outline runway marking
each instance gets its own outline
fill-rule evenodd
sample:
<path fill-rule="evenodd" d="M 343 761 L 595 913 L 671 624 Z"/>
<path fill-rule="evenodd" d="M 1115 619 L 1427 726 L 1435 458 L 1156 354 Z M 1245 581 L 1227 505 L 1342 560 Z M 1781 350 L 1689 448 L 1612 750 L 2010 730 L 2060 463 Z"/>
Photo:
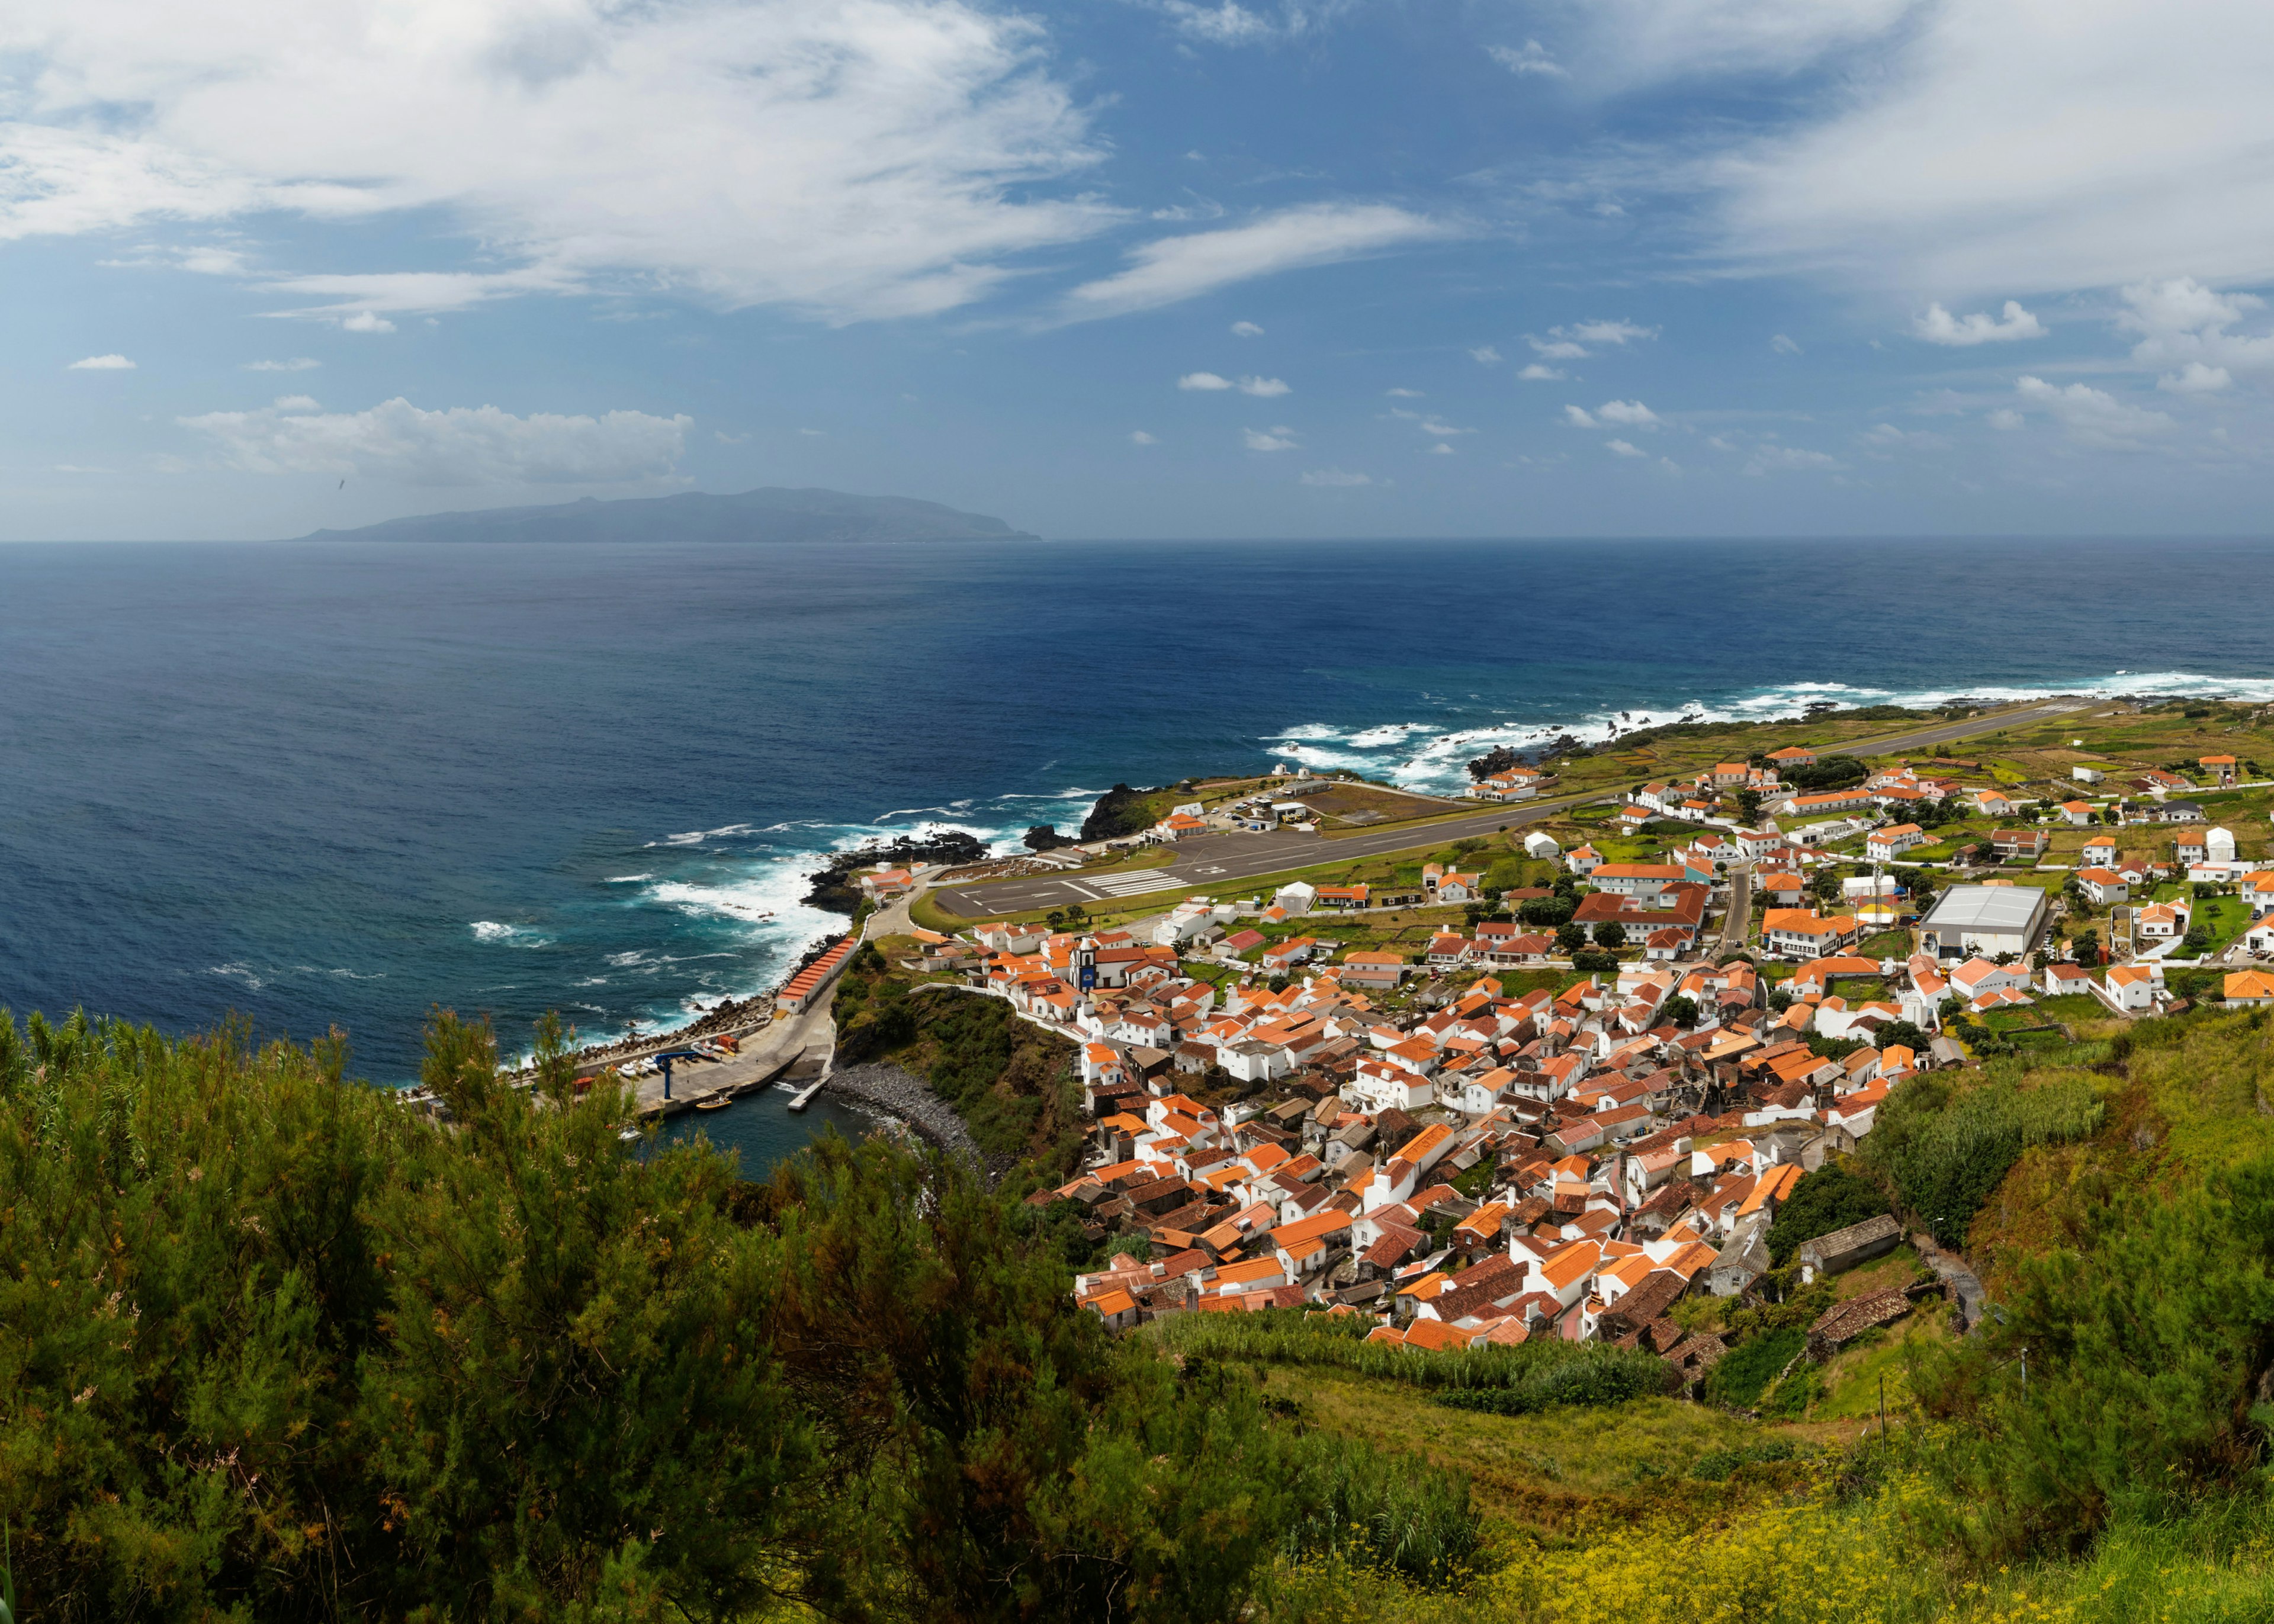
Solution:
<path fill-rule="evenodd" d="M 1117 897 L 1124 897 L 1165 890 L 1180 889 L 1186 883 L 1185 877 L 1159 869 L 1119 876 L 1097 876 L 1086 883 L 1098 888 L 1101 892 Z"/>

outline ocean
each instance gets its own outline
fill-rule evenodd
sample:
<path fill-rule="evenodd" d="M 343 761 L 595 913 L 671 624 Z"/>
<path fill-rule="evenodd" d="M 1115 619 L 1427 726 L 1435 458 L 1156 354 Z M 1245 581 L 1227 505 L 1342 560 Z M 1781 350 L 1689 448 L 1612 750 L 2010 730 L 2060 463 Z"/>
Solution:
<path fill-rule="evenodd" d="M 414 1076 L 429 1007 L 489 1011 L 509 1049 L 550 1007 L 592 1038 L 682 1019 L 697 1005 L 764 988 L 836 920 L 802 905 L 815 854 L 869 837 L 945 824 L 1006 845 L 1038 822 L 1069 829 L 1105 786 L 1291 762 L 1452 789 L 1482 748 L 1690 716 L 1769 718 L 1819 700 L 2014 699 L 2065 690 L 2274 695 L 2265 544 L 2255 541 L 1488 541 L 1008 543 L 847 546 L 238 544 L 0 545 L 0 1004 L 58 1012 L 81 1006 L 189 1032 L 237 1014 L 268 1034 L 347 1030 L 360 1073 L 389 1083 Z"/>

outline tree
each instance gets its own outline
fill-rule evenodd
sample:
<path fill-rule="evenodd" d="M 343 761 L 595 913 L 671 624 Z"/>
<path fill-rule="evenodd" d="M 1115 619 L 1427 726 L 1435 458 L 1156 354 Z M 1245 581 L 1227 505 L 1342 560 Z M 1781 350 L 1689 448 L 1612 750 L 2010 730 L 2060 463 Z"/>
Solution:
<path fill-rule="evenodd" d="M 1695 1026 L 1699 1011 L 1696 1000 L 1685 995 L 1677 995 L 1668 1000 L 1659 1012 L 1676 1027 L 1686 1028 Z"/>
<path fill-rule="evenodd" d="M 1517 909 L 1517 916 L 1525 923 L 1544 929 L 1555 929 L 1569 921 L 1576 910 L 1576 900 L 1569 895 L 1558 895 L 1523 899 Z"/>
<path fill-rule="evenodd" d="M 1883 1050 L 1889 1047 L 1899 1046 L 1909 1049 L 1915 1053 L 1924 1052 L 1931 1040 L 1929 1034 L 1909 1020 L 1899 1019 L 1887 1023 L 1878 1029 L 1874 1035 L 1876 1042 Z"/>
<path fill-rule="evenodd" d="M 1744 787 L 1735 792 L 1741 818 L 1749 827 L 1752 825 L 1758 816 L 1763 801 L 1761 792 Z"/>
<path fill-rule="evenodd" d="M 1801 1246 L 1807 1242 L 1890 1211 L 1885 1193 L 1870 1179 L 1834 1161 L 1801 1177 L 1778 1208 L 1767 1238 L 1772 1263 L 1779 1267 L 1791 1261 Z"/>
<path fill-rule="evenodd" d="M 2069 944 L 2072 957 L 2078 965 L 2090 968 L 2100 963 L 2100 952 L 2096 931 L 2089 929 L 2079 931 L 2071 940 Z"/>
<path fill-rule="evenodd" d="M 1627 935 L 1624 926 L 1615 919 L 1597 921 L 1593 928 L 1593 936 L 1596 944 L 1607 950 L 1615 951 L 1627 945 Z"/>
<path fill-rule="evenodd" d="M 1614 954 L 1601 950 L 1584 948 L 1571 954 L 1574 968 L 1585 974 L 1597 974 L 1617 971 L 1620 963 Z"/>
<path fill-rule="evenodd" d="M 1559 950 L 1567 956 L 1574 955 L 1585 946 L 1587 940 L 1585 927 L 1568 920 L 1555 931 L 1555 942 Z"/>

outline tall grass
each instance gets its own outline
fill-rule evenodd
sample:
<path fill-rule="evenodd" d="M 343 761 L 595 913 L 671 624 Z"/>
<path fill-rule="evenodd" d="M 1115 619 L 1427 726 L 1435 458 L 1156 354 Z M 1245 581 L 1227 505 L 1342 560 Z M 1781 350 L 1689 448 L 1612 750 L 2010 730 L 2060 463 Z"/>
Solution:
<path fill-rule="evenodd" d="M 1460 1408 L 1519 1415 L 1558 1405 L 1608 1405 L 1665 1390 L 1668 1372 L 1662 1360 L 1645 1352 L 1544 1337 L 1516 1346 L 1433 1351 L 1367 1340 L 1367 1322 L 1287 1309 L 1252 1314 L 1186 1314 L 1155 1322 L 1163 1350 L 1184 1357 L 1325 1367 L 1435 1390 L 1438 1401 Z"/>

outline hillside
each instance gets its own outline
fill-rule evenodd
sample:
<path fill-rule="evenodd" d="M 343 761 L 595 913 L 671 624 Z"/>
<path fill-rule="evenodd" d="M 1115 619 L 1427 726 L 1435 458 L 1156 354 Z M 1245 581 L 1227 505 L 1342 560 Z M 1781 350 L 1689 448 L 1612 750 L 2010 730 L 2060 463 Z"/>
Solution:
<path fill-rule="evenodd" d="M 959 511 L 937 503 L 904 497 L 858 495 L 813 488 L 764 487 L 735 494 L 686 492 L 663 497 L 604 500 L 589 497 L 568 504 L 456 512 L 401 518 L 349 530 L 320 530 L 301 539 L 400 542 L 493 542 L 570 543 L 660 541 L 690 543 L 852 543 L 1035 539 L 997 518 Z"/>

